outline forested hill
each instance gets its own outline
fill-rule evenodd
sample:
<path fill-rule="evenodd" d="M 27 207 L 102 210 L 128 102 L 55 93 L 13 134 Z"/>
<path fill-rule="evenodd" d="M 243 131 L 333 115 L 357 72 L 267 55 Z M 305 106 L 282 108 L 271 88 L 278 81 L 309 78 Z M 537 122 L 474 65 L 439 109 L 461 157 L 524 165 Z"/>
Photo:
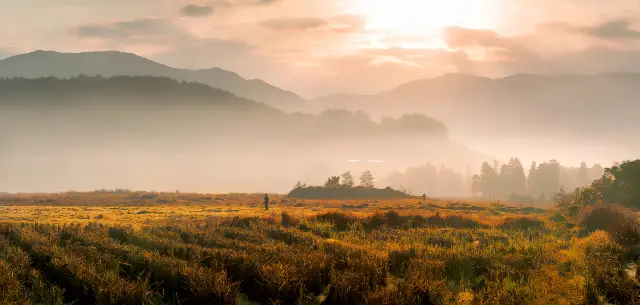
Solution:
<path fill-rule="evenodd" d="M 110 78 L 81 76 L 68 79 L 47 78 L 27 79 L 22 78 L 0 79 L 0 105 L 14 109 L 29 109 L 34 112 L 45 109 L 51 111 L 64 110 L 65 113 L 82 112 L 95 118 L 90 124 L 95 125 L 100 123 L 101 118 L 110 119 L 108 115 L 116 113 L 120 119 L 128 118 L 142 123 L 153 124 L 159 129 L 203 116 L 208 118 L 212 127 L 223 123 L 230 128 L 226 132 L 231 133 L 244 130 L 253 125 L 256 129 L 249 129 L 251 133 L 261 133 L 270 131 L 304 135 L 311 137 L 327 137 L 338 138 L 347 136 L 387 136 L 412 135 L 416 134 L 446 136 L 447 129 L 442 122 L 420 115 L 406 115 L 398 119 L 385 119 L 379 123 L 372 121 L 364 112 L 353 113 L 343 110 L 329 110 L 317 115 L 312 115 L 299 113 L 287 114 L 261 103 L 238 97 L 228 92 L 197 83 L 181 82 L 163 77 L 141 77 L 119 76 Z M 149 122 L 152 117 L 167 117 L 168 111 L 177 113 L 172 120 Z M 146 113 L 142 117 L 140 111 Z"/>
<path fill-rule="evenodd" d="M 227 91 L 215 88 L 199 83 L 180 82 L 166 77 L 139 77 L 121 76 L 106 78 L 99 76 L 80 76 L 67 79 L 62 79 L 51 77 L 44 77 L 32 79 L 20 78 L 8 78 L 0 79 L 0 97 L 5 103 L 10 102 L 39 101 L 49 104 L 74 103 L 84 103 L 88 100 L 107 100 L 111 103 L 118 103 L 124 101 L 130 103 L 134 102 L 187 101 L 205 101 L 213 103 L 233 102 L 237 105 L 257 105 L 257 103 L 246 99 L 240 98 Z"/>
<path fill-rule="evenodd" d="M 121 76 L 109 78 L 95 77 L 20 79 L 0 79 L 0 141 L 3 145 L 0 155 L 0 181 L 10 190 L 92 189 L 104 187 L 155 189 L 211 190 L 211 184 L 221 191 L 288 191 L 295 181 L 302 180 L 310 183 L 349 166 L 348 159 L 385 160 L 371 170 L 382 176 L 390 168 L 429 161 L 447 164 L 475 164 L 488 158 L 448 139 L 447 129 L 443 123 L 422 115 L 411 115 L 374 121 L 366 113 L 341 110 L 328 110 L 318 114 L 286 113 L 261 103 L 241 98 L 227 92 L 200 84 L 183 82 L 161 77 L 133 77 Z"/>
<path fill-rule="evenodd" d="M 97 52 L 65 53 L 38 50 L 30 53 L 13 56 L 0 61 L 0 77 L 22 77 L 29 78 L 48 77 L 67 78 L 82 75 L 111 77 L 116 76 L 150 76 L 167 77 L 181 81 L 196 82 L 231 92 L 238 96 L 266 103 L 271 106 L 289 109 L 299 107 L 304 100 L 292 92 L 281 89 L 258 79 L 246 79 L 233 72 L 217 68 L 198 70 L 180 69 L 167 66 L 134 54 L 114 51 Z"/>

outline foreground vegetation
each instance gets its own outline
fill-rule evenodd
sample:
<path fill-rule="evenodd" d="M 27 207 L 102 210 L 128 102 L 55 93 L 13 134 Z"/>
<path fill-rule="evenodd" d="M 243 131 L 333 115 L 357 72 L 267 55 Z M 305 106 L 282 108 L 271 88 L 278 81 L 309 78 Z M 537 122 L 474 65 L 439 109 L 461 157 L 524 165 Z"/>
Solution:
<path fill-rule="evenodd" d="M 141 194 L 124 193 L 93 195 L 97 203 L 105 199 L 103 217 L 92 217 L 82 224 L 54 222 L 42 223 L 11 221 L 0 221 L 0 304 L 60 304 L 74 302 L 81 304 L 231 304 L 256 302 L 264 304 L 639 304 L 640 290 L 636 277 L 637 245 L 640 239 L 634 216 L 624 208 L 605 205 L 585 208 L 579 213 L 567 210 L 552 210 L 455 203 L 411 202 L 412 209 L 382 211 L 386 204 L 373 202 L 359 206 L 354 203 L 308 202 L 287 203 L 285 198 L 277 198 L 276 211 L 265 212 L 251 207 L 255 196 L 221 197 L 213 202 L 232 208 L 244 203 L 249 205 L 233 216 L 167 221 L 122 226 L 114 222 L 121 208 L 134 208 L 115 205 L 114 198 L 130 198 Z M 168 212 L 180 206 L 167 204 L 161 208 L 148 196 L 135 208 Z M 25 209 L 34 195 L 13 196 L 14 203 Z M 49 202 L 49 208 L 62 209 L 79 206 L 58 206 Z M 296 204 L 302 209 L 313 212 L 303 214 L 293 208 Z M 174 194 L 183 198 L 199 198 L 195 195 Z"/>

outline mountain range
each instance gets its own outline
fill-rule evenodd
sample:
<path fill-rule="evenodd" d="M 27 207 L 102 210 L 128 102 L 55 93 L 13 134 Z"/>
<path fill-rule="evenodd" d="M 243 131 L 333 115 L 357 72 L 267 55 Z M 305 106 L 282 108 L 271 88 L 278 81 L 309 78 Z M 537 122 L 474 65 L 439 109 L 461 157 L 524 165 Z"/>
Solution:
<path fill-rule="evenodd" d="M 584 151 L 585 146 L 591 153 L 596 148 L 605 148 L 617 151 L 626 150 L 632 153 L 640 151 L 640 144 L 630 141 L 640 129 L 640 123 L 636 118 L 640 108 L 637 98 L 640 93 L 640 75 L 625 73 L 606 73 L 594 75 L 568 75 L 550 76 L 523 74 L 497 79 L 461 74 L 449 74 L 438 77 L 413 81 L 390 90 L 371 95 L 344 94 L 305 100 L 290 91 L 278 88 L 260 80 L 248 80 L 232 72 L 216 68 L 199 70 L 176 69 L 133 54 L 111 51 L 105 52 L 62 53 L 47 51 L 37 51 L 0 60 L 0 77 L 24 77 L 28 78 L 47 77 L 67 78 L 83 75 L 119 76 L 157 76 L 183 81 L 200 83 L 227 91 L 236 96 L 263 103 L 286 112 L 299 111 L 318 114 L 327 109 L 345 109 L 351 111 L 363 111 L 376 120 L 387 116 L 398 117 L 404 114 L 421 114 L 444 123 L 452 136 L 473 146 L 487 142 L 498 143 L 528 142 L 529 148 L 521 148 L 512 154 L 520 155 L 522 150 L 530 150 L 572 141 L 581 148 L 566 155 Z M 594 153 L 594 158 L 601 160 L 603 155 Z M 542 140 L 534 143 L 533 138 Z"/>
<path fill-rule="evenodd" d="M 417 80 L 375 95 L 340 95 L 323 97 L 312 101 L 316 111 L 326 108 L 340 108 L 366 111 L 375 117 L 408 113 L 422 113 L 443 121 L 454 131 L 479 136 L 564 136 L 583 137 L 608 136 L 640 130 L 640 124 L 636 119 L 640 106 L 637 98 L 640 94 L 640 75 L 621 73 L 605 73 L 607 74 L 550 76 L 519 74 L 500 79 L 493 79 L 461 74 L 450 74 L 430 79 Z"/>
<path fill-rule="evenodd" d="M 226 91 L 198 83 L 181 82 L 167 77 L 137 76 L 80 76 L 64 79 L 49 77 L 0 79 L 0 158 L 0 185 L 10 190 L 31 191 L 77 189 L 118 188 L 210 191 L 214 190 L 245 192 L 260 190 L 287 192 L 297 180 L 319 185 L 328 177 L 345 171 L 370 169 L 380 177 L 394 169 L 430 161 L 436 164 L 458 165 L 458 170 L 468 164 L 478 164 L 488 158 L 450 139 L 445 125 L 437 120 L 421 115 L 409 115 L 377 122 L 365 114 L 343 110 L 327 110 L 317 114 L 287 113 L 264 104 L 236 96 Z M 349 159 L 381 160 L 385 163 L 349 164 Z"/>
<path fill-rule="evenodd" d="M 281 108 L 298 108 L 304 100 L 296 94 L 276 87 L 258 79 L 246 79 L 233 72 L 217 68 L 196 70 L 180 69 L 167 66 L 134 54 L 114 51 L 71 53 L 63 53 L 39 50 L 30 53 L 22 54 L 0 60 L 0 78 L 21 77 L 27 78 L 48 77 L 67 78 L 82 75 L 92 76 L 99 75 L 106 77 L 115 76 L 152 76 L 167 77 L 182 81 L 197 82 L 228 91 L 238 96 L 269 104 Z"/>
<path fill-rule="evenodd" d="M 361 110 L 377 118 L 413 113 L 423 114 L 445 122 L 453 133 L 474 136 L 560 136 L 587 137 L 600 136 L 604 137 L 636 129 L 635 115 L 640 109 L 636 98 L 640 93 L 640 75 L 625 73 L 609 73 L 594 75 L 572 75 L 550 76 L 519 74 L 500 79 L 494 79 L 462 74 L 449 74 L 434 78 L 413 81 L 374 95 L 357 95 L 347 94 L 322 97 L 307 101 L 293 92 L 275 87 L 262 80 L 248 80 L 232 72 L 217 68 L 194 70 L 173 68 L 133 54 L 114 51 L 74 53 L 61 53 L 50 51 L 36 51 L 0 60 L 0 78 L 19 77 L 31 78 L 44 77 L 68 78 L 80 75 L 122 76 L 160 76 L 188 82 L 195 82 L 228 91 L 239 97 L 261 102 L 284 111 L 299 111 L 317 113 L 327 109 Z"/>

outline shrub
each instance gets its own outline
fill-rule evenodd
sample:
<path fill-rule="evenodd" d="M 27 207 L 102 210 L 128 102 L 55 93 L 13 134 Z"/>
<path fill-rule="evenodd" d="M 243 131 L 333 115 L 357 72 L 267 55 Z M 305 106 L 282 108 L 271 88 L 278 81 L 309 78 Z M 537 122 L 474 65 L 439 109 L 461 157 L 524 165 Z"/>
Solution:
<path fill-rule="evenodd" d="M 285 212 L 283 212 L 281 216 L 281 222 L 283 226 L 289 227 L 293 227 L 297 226 L 300 222 L 295 218 L 289 214 Z"/>
<path fill-rule="evenodd" d="M 504 223 L 500 227 L 503 229 L 517 229 L 524 230 L 533 229 L 538 230 L 544 227 L 544 223 L 542 220 L 533 218 L 525 217 L 513 218 L 509 218 L 505 219 Z"/>
<path fill-rule="evenodd" d="M 321 214 L 316 216 L 315 219 L 319 221 L 328 222 L 333 223 L 336 229 L 342 231 L 348 230 L 351 223 L 357 222 L 357 217 L 343 213 L 331 212 L 329 213 Z"/>
<path fill-rule="evenodd" d="M 619 205 L 610 204 L 585 207 L 580 214 L 580 224 L 588 233 L 598 230 L 604 230 L 614 238 L 618 242 L 623 245 L 634 245 L 640 242 L 640 227 L 636 219 L 630 215 L 632 215 L 631 211 Z"/>

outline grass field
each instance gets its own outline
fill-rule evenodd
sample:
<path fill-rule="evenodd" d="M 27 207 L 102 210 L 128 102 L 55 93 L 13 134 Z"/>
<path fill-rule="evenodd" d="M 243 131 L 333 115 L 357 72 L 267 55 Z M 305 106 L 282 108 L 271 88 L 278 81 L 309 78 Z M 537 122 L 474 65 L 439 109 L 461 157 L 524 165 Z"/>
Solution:
<path fill-rule="evenodd" d="M 606 226 L 597 232 L 587 216 L 571 216 L 562 211 L 488 202 L 407 199 L 400 201 L 340 201 L 292 200 L 272 194 L 270 211 L 263 211 L 262 195 L 234 194 L 224 195 L 95 192 L 83 193 L 10 195 L 0 198 L 0 304 L 161 304 L 639 304 L 640 290 L 635 274 L 635 235 Z"/>

